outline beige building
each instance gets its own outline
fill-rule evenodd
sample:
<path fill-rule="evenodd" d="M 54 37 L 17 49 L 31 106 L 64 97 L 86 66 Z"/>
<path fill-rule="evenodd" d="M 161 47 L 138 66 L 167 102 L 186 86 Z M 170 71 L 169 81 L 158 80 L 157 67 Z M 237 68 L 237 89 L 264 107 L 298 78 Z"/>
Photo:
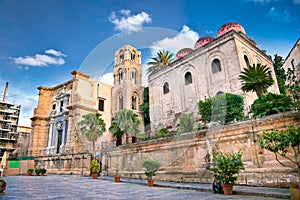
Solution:
<path fill-rule="evenodd" d="M 28 156 L 28 152 L 30 139 L 31 131 L 31 127 L 22 126 L 18 126 L 17 129 L 18 137 L 17 148 L 14 153 L 18 156 L 16 157 L 23 156 Z"/>
<path fill-rule="evenodd" d="M 96 150 L 100 150 L 101 141 L 110 141 L 111 137 L 108 128 L 110 127 L 111 115 L 111 86 L 104 84 L 92 79 L 88 75 L 78 71 L 72 71 L 73 78 L 70 80 L 54 87 L 47 87 L 43 86 L 39 87 L 39 99 L 38 104 L 34 111 L 34 115 L 32 118 L 32 136 L 30 142 L 29 154 L 35 156 L 43 155 L 64 154 L 80 152 L 86 152 L 92 149 L 92 144 L 86 138 L 81 135 L 78 125 L 78 123 L 85 114 L 92 112 L 100 112 L 106 124 L 106 132 L 96 141 Z"/>
<path fill-rule="evenodd" d="M 292 48 L 285 60 L 283 65 L 283 69 L 287 72 L 289 68 L 294 70 L 296 74 L 298 80 L 300 80 L 300 38 L 298 38 L 298 39 Z"/>
<path fill-rule="evenodd" d="M 182 114 L 185 113 L 193 113 L 195 119 L 200 118 L 198 114 L 198 102 L 208 97 L 212 97 L 221 93 L 231 93 L 243 96 L 245 100 L 245 108 L 249 107 L 257 97 L 255 93 L 244 93 L 241 89 L 241 83 L 238 78 L 243 68 L 250 65 L 259 63 L 269 66 L 272 71 L 272 76 L 276 82 L 267 90 L 270 92 L 279 93 L 276 76 L 273 67 L 272 61 L 264 52 L 260 50 L 255 42 L 247 36 L 243 27 L 236 23 L 229 23 L 222 26 L 219 30 L 216 38 L 208 37 L 200 38 L 196 43 L 194 49 L 189 49 L 185 48 L 179 51 L 176 56 L 177 60 L 161 70 L 149 76 L 149 97 L 151 125 L 151 129 L 152 133 L 161 128 L 168 126 L 176 127 Z"/>

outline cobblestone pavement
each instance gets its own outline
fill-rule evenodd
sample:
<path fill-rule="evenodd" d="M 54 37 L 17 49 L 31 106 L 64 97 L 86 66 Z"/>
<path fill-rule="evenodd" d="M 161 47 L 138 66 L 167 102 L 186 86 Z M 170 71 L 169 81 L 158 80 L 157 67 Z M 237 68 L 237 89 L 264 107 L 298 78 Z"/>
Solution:
<path fill-rule="evenodd" d="M 0 199 L 9 199 L 13 200 L 22 199 L 26 200 L 35 199 L 35 200 L 42 199 L 70 199 L 74 200 L 79 199 L 105 199 L 112 200 L 116 199 L 125 200 L 150 200 L 161 199 L 180 200 L 205 199 L 209 200 L 226 199 L 253 199 L 260 200 L 267 199 L 271 200 L 276 198 L 268 198 L 256 196 L 234 195 L 226 195 L 214 194 L 211 192 L 202 192 L 194 190 L 176 189 L 165 187 L 149 187 L 145 185 L 124 182 L 122 183 L 114 183 L 113 181 L 100 179 L 94 180 L 90 177 L 62 176 L 57 176 L 52 175 L 48 176 L 8 176 L 4 177 L 8 185 L 6 190 L 4 193 L 0 193 Z"/>

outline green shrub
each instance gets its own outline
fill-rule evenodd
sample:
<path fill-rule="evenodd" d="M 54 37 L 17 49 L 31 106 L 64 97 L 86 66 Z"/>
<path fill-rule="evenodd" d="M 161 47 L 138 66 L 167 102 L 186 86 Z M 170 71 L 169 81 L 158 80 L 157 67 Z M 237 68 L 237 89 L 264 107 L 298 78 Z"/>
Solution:
<path fill-rule="evenodd" d="M 233 153 L 229 153 L 217 152 L 213 154 L 213 162 L 210 171 L 212 171 L 216 180 L 221 181 L 221 183 L 223 183 L 228 184 L 226 183 L 234 184 L 237 179 L 237 175 L 238 175 L 240 171 L 245 169 L 242 160 L 242 152 L 238 151 L 240 152 Z"/>
<path fill-rule="evenodd" d="M 194 126 L 195 122 L 193 117 L 193 113 L 188 113 L 190 114 L 184 113 L 180 119 L 179 126 L 179 132 L 181 133 L 190 132 L 194 130 Z"/>
<path fill-rule="evenodd" d="M 156 133 L 156 138 L 166 137 L 169 133 L 169 132 L 167 128 L 162 128 L 160 129 L 159 130 L 157 134 Z"/>
<path fill-rule="evenodd" d="M 257 99 L 254 102 L 251 107 L 251 112 L 252 110 L 254 118 L 270 115 L 288 111 L 294 110 L 294 107 L 292 99 L 289 96 L 285 95 L 280 95 L 269 93 L 268 93 L 261 96 Z"/>
<path fill-rule="evenodd" d="M 93 174 L 97 174 L 100 170 L 100 163 L 95 159 L 93 159 L 90 164 L 91 173 Z"/>
<path fill-rule="evenodd" d="M 205 123 L 207 122 L 211 122 L 211 121 L 224 123 L 226 124 L 231 122 L 235 120 L 242 120 L 244 115 L 244 102 L 243 97 L 238 95 L 227 93 L 223 94 L 222 94 L 214 96 L 215 97 L 205 99 L 204 101 L 200 100 L 198 104 L 199 113 L 202 117 L 202 119 Z"/>
<path fill-rule="evenodd" d="M 33 173 L 35 170 L 32 168 L 28 168 L 27 171 L 27 173 Z"/>
<path fill-rule="evenodd" d="M 159 161 L 157 160 L 151 160 L 147 158 L 145 158 L 142 164 L 142 167 L 145 168 L 145 175 L 146 175 L 148 180 L 152 179 L 152 177 L 156 175 L 156 173 L 161 165 Z"/>

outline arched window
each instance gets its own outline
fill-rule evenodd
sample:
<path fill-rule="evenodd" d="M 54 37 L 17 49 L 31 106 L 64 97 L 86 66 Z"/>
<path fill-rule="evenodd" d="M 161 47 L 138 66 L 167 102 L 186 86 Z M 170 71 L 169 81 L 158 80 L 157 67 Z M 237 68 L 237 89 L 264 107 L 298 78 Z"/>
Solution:
<path fill-rule="evenodd" d="M 163 94 L 165 94 L 169 93 L 169 86 L 168 82 L 165 82 L 163 86 Z"/>
<path fill-rule="evenodd" d="M 131 53 L 131 60 L 135 61 L 136 55 L 135 57 L 135 53 Z"/>
<path fill-rule="evenodd" d="M 188 71 L 185 75 L 185 84 L 188 85 L 192 83 L 193 82 L 192 79 L 192 74 L 189 72 Z"/>
<path fill-rule="evenodd" d="M 247 68 L 248 68 L 250 64 L 249 61 L 248 57 L 245 55 L 244 54 L 244 59 L 246 67 Z"/>
<path fill-rule="evenodd" d="M 119 95 L 119 110 L 122 110 L 123 108 L 123 96 L 121 95 Z"/>
<path fill-rule="evenodd" d="M 215 58 L 212 62 L 211 66 L 212 64 L 212 72 L 215 73 L 222 71 L 221 70 L 221 64 L 219 59 Z"/>
<path fill-rule="evenodd" d="M 138 98 L 136 93 L 134 93 L 132 97 L 132 110 L 137 110 Z"/>
<path fill-rule="evenodd" d="M 118 74 L 118 82 L 120 85 L 123 81 L 123 76 L 122 69 L 119 69 Z"/>
<path fill-rule="evenodd" d="M 137 73 L 136 69 L 133 69 L 132 74 L 132 83 L 136 84 L 137 82 Z"/>

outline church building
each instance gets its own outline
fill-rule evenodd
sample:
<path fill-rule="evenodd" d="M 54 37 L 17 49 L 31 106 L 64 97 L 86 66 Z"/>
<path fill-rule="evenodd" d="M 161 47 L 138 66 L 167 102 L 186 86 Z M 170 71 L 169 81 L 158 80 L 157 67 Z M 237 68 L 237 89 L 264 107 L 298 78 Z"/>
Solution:
<path fill-rule="evenodd" d="M 183 113 L 193 113 L 195 121 L 201 118 L 198 113 L 198 101 L 223 93 L 233 93 L 244 97 L 246 111 L 257 97 L 255 93 L 246 93 L 242 91 L 239 76 L 242 70 L 248 66 L 259 63 L 270 67 L 274 83 L 267 91 L 278 94 L 279 92 L 272 61 L 264 52 L 260 50 L 255 42 L 247 36 L 243 27 L 236 23 L 227 23 L 219 29 L 216 38 L 208 36 L 200 38 L 195 44 L 194 48 L 184 48 L 177 53 L 175 61 L 149 76 L 149 98 L 151 129 L 151 134 L 155 134 L 161 128 L 169 126 L 176 128 Z M 138 106 L 143 103 L 141 52 L 129 45 L 125 45 L 116 51 L 114 57 L 114 85 L 110 86 L 92 79 L 88 75 L 78 71 L 72 71 L 73 79 L 53 87 L 39 86 L 39 100 L 32 119 L 32 134 L 30 145 L 29 154 L 35 156 L 85 152 L 91 150 L 92 145 L 80 132 L 78 124 L 84 114 L 91 112 L 100 112 L 106 124 L 106 132 L 96 141 L 96 150 L 100 150 L 102 141 L 112 141 L 112 137 L 109 131 L 113 115 L 121 109 L 132 109 L 142 121 L 142 114 Z"/>

